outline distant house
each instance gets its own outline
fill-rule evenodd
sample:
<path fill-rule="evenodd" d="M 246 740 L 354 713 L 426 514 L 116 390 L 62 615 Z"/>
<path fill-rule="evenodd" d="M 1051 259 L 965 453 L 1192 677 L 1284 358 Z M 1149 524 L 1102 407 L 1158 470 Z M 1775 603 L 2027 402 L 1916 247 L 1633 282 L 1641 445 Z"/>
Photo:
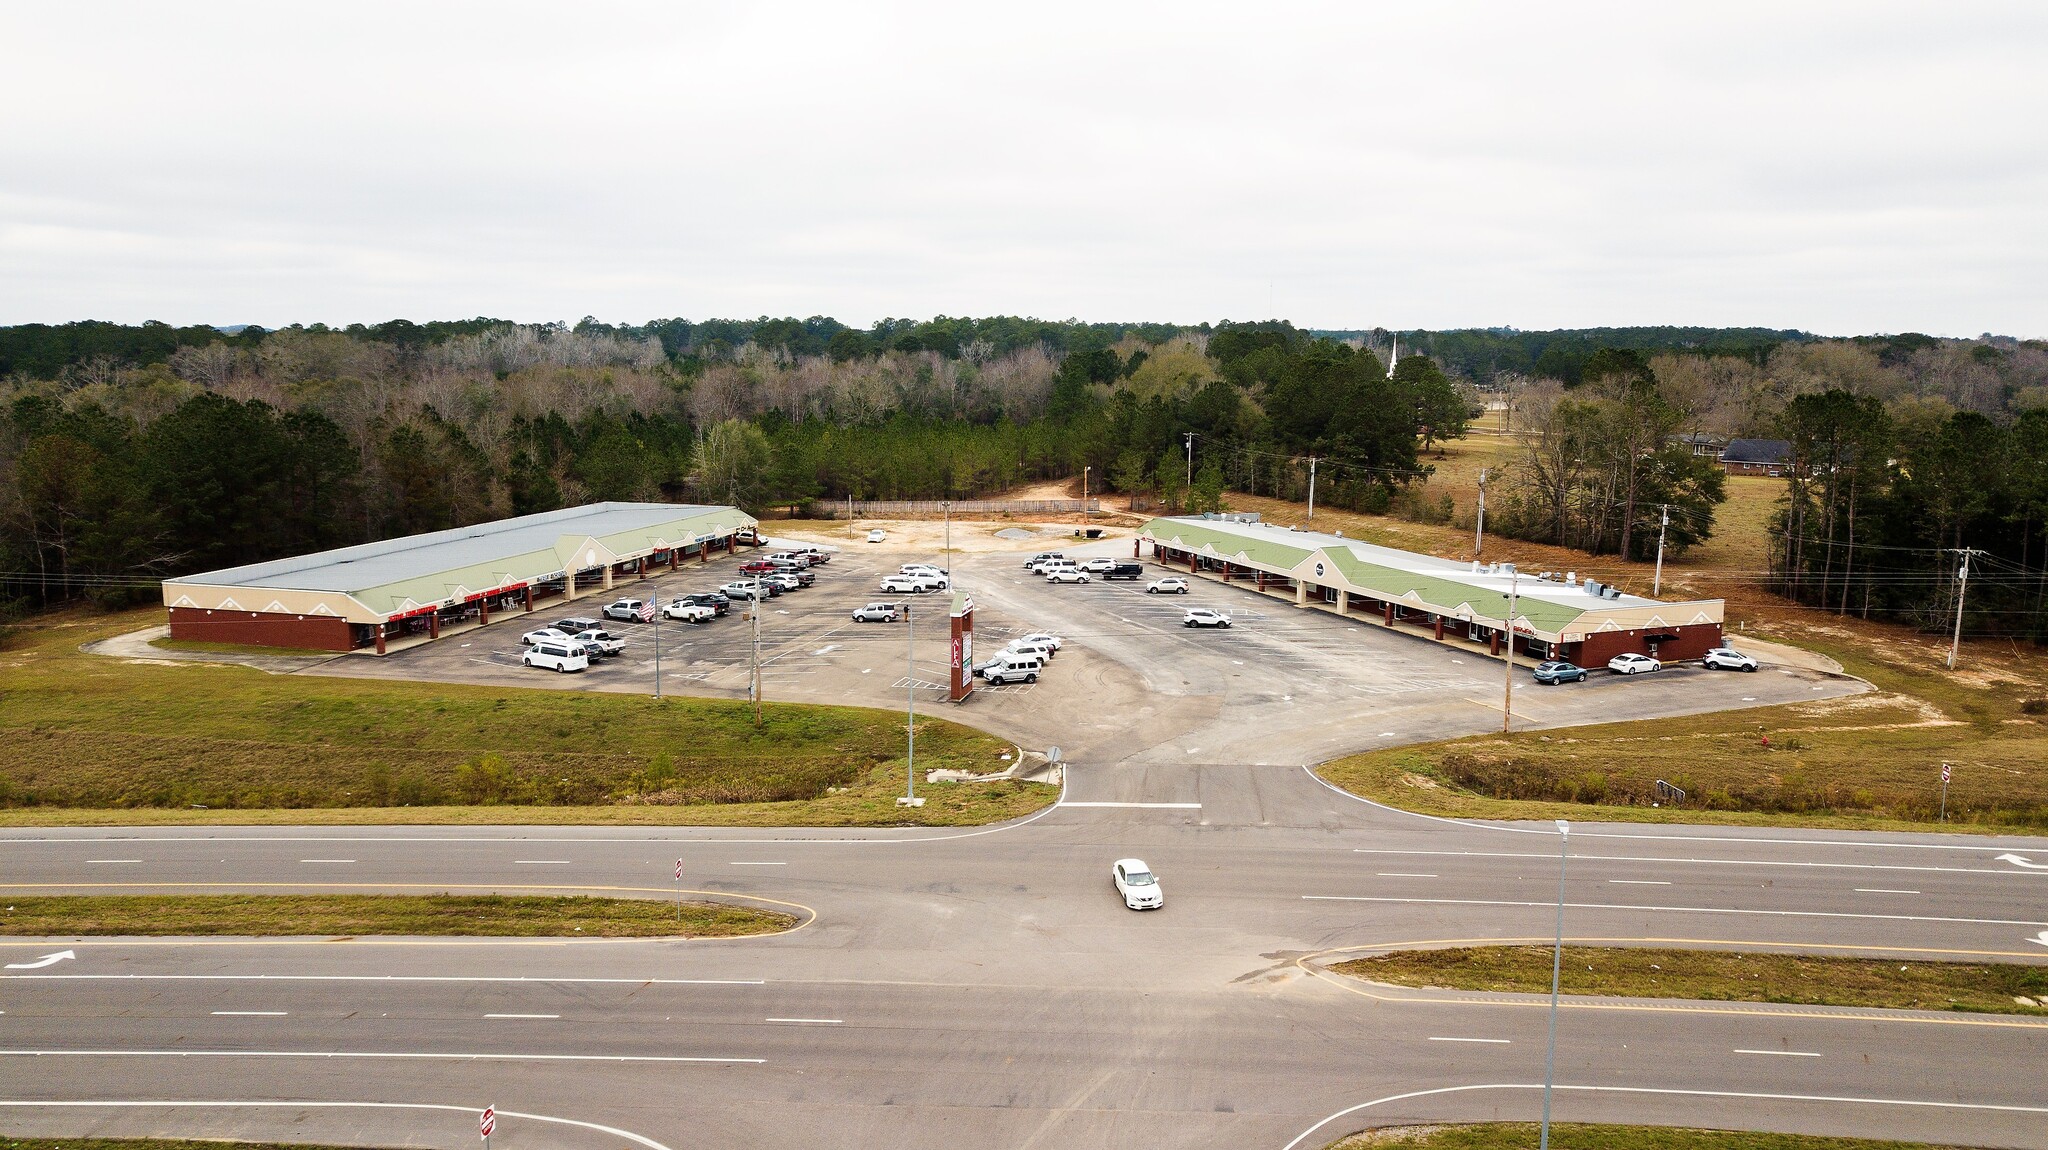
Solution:
<path fill-rule="evenodd" d="M 1694 432 L 1679 436 L 1673 436 L 1670 441 L 1674 445 L 1686 447 L 1694 457 L 1718 459 L 1729 443 L 1728 438 L 1705 432 Z"/>
<path fill-rule="evenodd" d="M 1789 469 L 1792 453 L 1789 441 L 1778 439 L 1734 439 L 1729 441 L 1718 457 L 1727 475 L 1758 475 L 1781 478 Z"/>

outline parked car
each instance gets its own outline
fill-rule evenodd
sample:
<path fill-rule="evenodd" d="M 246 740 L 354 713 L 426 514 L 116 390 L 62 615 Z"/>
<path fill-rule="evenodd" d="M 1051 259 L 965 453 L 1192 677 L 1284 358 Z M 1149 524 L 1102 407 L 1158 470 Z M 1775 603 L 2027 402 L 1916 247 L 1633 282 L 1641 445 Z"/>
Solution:
<path fill-rule="evenodd" d="M 593 660 L 615 656 L 623 652 L 625 645 L 623 640 L 600 628 L 592 628 L 576 634 L 574 638 L 583 644 L 587 655 Z"/>
<path fill-rule="evenodd" d="M 872 602 L 852 611 L 852 619 L 856 622 L 896 622 L 899 616 L 897 605 L 892 602 Z"/>
<path fill-rule="evenodd" d="M 1049 662 L 1053 656 L 1053 650 L 1048 646 L 1019 639 L 1013 640 L 998 655 L 1011 655 L 1034 659 L 1044 662 Z"/>
<path fill-rule="evenodd" d="M 975 674 L 986 679 L 993 674 L 1005 681 L 1025 680 L 1026 675 L 1034 676 L 1044 668 L 1044 661 L 1033 656 L 1012 652 L 1000 652 L 994 656 L 974 667 Z"/>
<path fill-rule="evenodd" d="M 815 583 L 816 575 L 800 563 L 778 561 L 775 567 L 768 575 L 792 579 L 800 587 L 808 587 Z"/>
<path fill-rule="evenodd" d="M 1037 631 L 1020 636 L 1016 642 L 1027 643 L 1033 643 L 1047 647 L 1055 654 L 1061 647 L 1063 642 L 1061 638 L 1048 632 Z"/>
<path fill-rule="evenodd" d="M 567 635 L 573 635 L 589 630 L 602 628 L 604 624 L 602 619 L 593 617 L 571 617 L 554 622 L 551 626 Z"/>
<path fill-rule="evenodd" d="M 1106 574 L 1119 566 L 1118 561 L 1113 558 L 1098 557 L 1085 560 L 1077 564 L 1080 570 L 1093 574 Z"/>
<path fill-rule="evenodd" d="M 765 559 L 755 559 L 742 564 L 739 569 L 743 574 L 754 575 L 764 574 L 774 570 L 774 565 Z"/>
<path fill-rule="evenodd" d="M 785 572 L 775 571 L 758 576 L 759 581 L 776 592 L 786 593 L 799 589 L 802 585 L 796 575 Z"/>
<path fill-rule="evenodd" d="M 1702 664 L 1705 668 L 1753 672 L 1758 671 L 1759 665 L 1755 659 L 1729 647 L 1717 647 L 1706 652 L 1702 659 Z"/>
<path fill-rule="evenodd" d="M 1056 560 L 1064 562 L 1065 558 L 1063 554 L 1058 552 L 1036 554 L 1023 563 L 1024 570 L 1037 571 L 1040 565 L 1047 561 Z"/>
<path fill-rule="evenodd" d="M 1231 620 L 1227 615 L 1207 608 L 1191 608 L 1184 613 L 1183 624 L 1188 627 L 1218 627 L 1227 628 L 1231 626 Z"/>
<path fill-rule="evenodd" d="M 945 580 L 921 575 L 908 575 L 899 573 L 885 576 L 881 579 L 879 589 L 886 592 L 899 593 L 922 594 L 944 589 L 946 585 Z"/>
<path fill-rule="evenodd" d="M 1090 582 L 1090 577 L 1084 572 L 1073 566 L 1051 568 L 1045 576 L 1048 583 L 1057 584 L 1086 584 Z"/>
<path fill-rule="evenodd" d="M 920 574 L 949 580 L 950 576 L 947 570 L 931 564 L 916 563 L 902 565 L 899 569 L 899 573 L 904 574 L 918 575 Z"/>
<path fill-rule="evenodd" d="M 812 545 L 804 545 L 790 548 L 792 552 L 803 557 L 813 565 L 827 563 L 830 559 L 830 554 L 822 548 Z"/>
<path fill-rule="evenodd" d="M 1564 682 L 1583 682 L 1587 680 L 1588 671 L 1567 661 L 1552 660 L 1541 663 L 1534 669 L 1534 679 L 1538 684 L 1553 685 Z"/>
<path fill-rule="evenodd" d="M 729 613 L 731 599 L 722 593 L 715 592 L 695 593 L 683 596 L 681 600 L 712 608 L 716 614 L 721 616 Z"/>
<path fill-rule="evenodd" d="M 806 566 L 810 566 L 810 560 L 801 553 L 795 550 L 786 549 L 769 553 L 764 558 L 770 562 L 786 562 Z"/>
<path fill-rule="evenodd" d="M 1157 877 L 1143 861 L 1135 858 L 1118 859 L 1113 866 L 1113 885 L 1129 909 L 1159 909 L 1163 904 L 1163 891 Z"/>
<path fill-rule="evenodd" d="M 755 580 L 729 582 L 720 587 L 720 592 L 733 600 L 744 600 L 755 601 L 769 597 L 771 590 Z"/>
<path fill-rule="evenodd" d="M 554 643 L 560 645 L 574 644 L 574 633 L 557 627 L 544 627 L 522 634 L 520 643 L 530 646 L 545 643 Z"/>
<path fill-rule="evenodd" d="M 886 541 L 887 536 L 885 531 L 881 529 L 872 529 L 866 536 L 867 543 L 881 543 Z"/>
<path fill-rule="evenodd" d="M 1189 589 L 1185 579 L 1178 577 L 1166 577 L 1151 582 L 1146 589 L 1148 594 L 1187 594 Z"/>
<path fill-rule="evenodd" d="M 1139 563 L 1118 562 L 1102 575 L 1104 581 L 1119 579 L 1136 580 L 1142 577 L 1144 573 L 1144 567 Z"/>
<path fill-rule="evenodd" d="M 589 658 L 580 646 L 571 646 L 555 641 L 543 641 L 522 654 L 521 661 L 524 666 L 543 668 L 565 673 L 585 671 L 589 665 Z"/>
<path fill-rule="evenodd" d="M 1609 660 L 1606 667 L 1610 672 L 1627 675 L 1659 671 L 1662 665 L 1658 660 L 1638 653 L 1624 653 Z"/>
<path fill-rule="evenodd" d="M 605 619 L 632 622 L 651 622 L 654 614 L 653 601 L 634 598 L 622 598 L 603 608 L 601 613 Z"/>
<path fill-rule="evenodd" d="M 718 611 L 712 606 L 695 602 L 688 598 L 678 598 L 663 607 L 661 614 L 666 618 L 687 623 L 698 624 L 710 621 L 717 617 Z"/>
<path fill-rule="evenodd" d="M 1018 682 L 1035 683 L 1038 677 L 1038 668 L 1019 663 L 995 662 L 986 667 L 982 674 L 985 681 L 991 685 L 1000 686 Z"/>

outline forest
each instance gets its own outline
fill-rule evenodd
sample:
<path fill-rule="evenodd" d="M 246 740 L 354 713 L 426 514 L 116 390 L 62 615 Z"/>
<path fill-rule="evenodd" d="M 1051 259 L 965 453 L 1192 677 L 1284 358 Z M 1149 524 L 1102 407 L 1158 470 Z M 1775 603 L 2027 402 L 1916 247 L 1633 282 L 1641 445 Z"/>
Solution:
<path fill-rule="evenodd" d="M 1089 471 L 1092 490 L 1129 493 L 1171 511 L 1222 508 L 1233 490 L 1301 499 L 1315 459 L 1318 503 L 1442 523 L 1470 513 L 1430 490 L 1431 454 L 1491 406 L 1520 439 L 1515 461 L 1489 484 L 1489 531 L 1601 553 L 1645 554 L 1659 508 L 1671 508 L 1674 551 L 1711 536 L 1724 489 L 1719 469 L 1684 445 L 1687 435 L 1785 438 L 1796 453 L 1774 537 L 1773 586 L 1809 604 L 1932 625 L 1952 608 L 1958 549 L 1976 549 L 1970 629 L 2041 639 L 2048 532 L 2048 344 L 1999 338 L 1956 340 L 1913 335 L 1831 339 L 1768 329 L 1632 328 L 1550 332 L 1303 331 L 1284 321 L 1165 324 L 938 317 L 850 327 L 827 317 L 529 325 L 491 319 L 235 330 L 90 322 L 0 328 L 0 609 L 16 613 L 82 599 L 111 604 L 149 600 L 160 577 L 609 498 L 733 503 L 761 512 L 844 498 L 969 498 Z"/>

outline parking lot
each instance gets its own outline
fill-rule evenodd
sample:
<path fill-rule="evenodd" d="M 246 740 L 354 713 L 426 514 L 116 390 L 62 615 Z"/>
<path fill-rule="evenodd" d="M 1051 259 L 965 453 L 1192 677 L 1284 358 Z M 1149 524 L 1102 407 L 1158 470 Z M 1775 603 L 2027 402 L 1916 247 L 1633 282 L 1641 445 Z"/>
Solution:
<path fill-rule="evenodd" d="M 976 602 L 977 653 L 990 654 L 1012 637 L 1042 628 L 1066 642 L 1037 683 L 980 688 L 958 709 L 945 703 L 950 595 L 886 595 L 876 584 L 903 563 L 940 561 L 936 549 L 912 543 L 835 540 L 832 561 L 813 568 L 817 584 L 765 602 L 760 617 L 760 666 L 765 699 L 901 707 L 914 692 L 919 705 L 1036 748 L 1059 745 L 1073 762 L 1120 763 L 1140 771 L 1184 764 L 1307 764 L 1361 749 L 1499 730 L 1503 690 L 1502 665 L 1481 647 L 1438 644 L 1410 631 L 1389 631 L 1367 619 L 1339 617 L 1239 587 L 1194 579 L 1189 595 L 1148 596 L 1146 582 L 1175 572 L 1150 561 L 1139 581 L 1054 585 L 1021 569 L 1025 557 L 1052 548 L 1074 557 L 1131 557 L 1128 537 L 1073 546 L 1063 537 L 993 541 L 976 534 L 980 548 L 953 556 L 953 575 Z M 616 596 L 667 600 L 737 579 L 746 553 L 574 600 L 548 600 L 534 613 L 381 659 L 345 658 L 322 664 L 317 673 L 653 694 L 658 635 L 663 693 L 747 698 L 752 646 L 743 600 L 712 623 L 606 623 L 627 649 L 579 674 L 555 674 L 520 666 L 521 633 L 569 616 L 593 617 Z M 1628 679 L 1596 671 L 1588 683 L 1538 688 L 1522 666 L 1514 671 L 1515 726 L 1555 726 L 1821 699 L 1861 691 L 1858 680 L 1773 665 L 1756 674 L 1709 672 L 1691 664 Z M 853 610 L 880 599 L 909 603 L 912 623 L 858 623 Z M 1187 629 L 1182 614 L 1193 605 L 1227 612 L 1229 629 Z M 1157 795 L 1157 780 L 1140 780 L 1132 787 Z"/>

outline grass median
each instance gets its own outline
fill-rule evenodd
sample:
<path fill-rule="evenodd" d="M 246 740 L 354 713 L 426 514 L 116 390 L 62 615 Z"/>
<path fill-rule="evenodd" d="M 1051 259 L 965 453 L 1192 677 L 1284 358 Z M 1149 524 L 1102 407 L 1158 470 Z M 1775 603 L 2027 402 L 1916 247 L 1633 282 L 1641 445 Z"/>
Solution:
<path fill-rule="evenodd" d="M 652 900 L 575 896 L 335 895 L 154 895 L 146 896 L 62 896 L 9 898 L 0 912 L 0 935 L 47 937 L 78 936 L 446 936 L 628 938 L 667 937 L 732 937 L 780 932 L 799 925 L 795 915 L 742 905 Z"/>
<path fill-rule="evenodd" d="M 2048 965 L 1907 962 L 1780 954 L 1651 948 L 1566 946 L 1563 953 L 1559 987 L 1566 994 L 2013 1014 L 2048 1015 Z M 1348 960 L 1330 969 L 1372 981 L 1405 986 L 1494 992 L 1548 993 L 1554 953 L 1548 946 L 1503 946 L 1400 951 Z"/>
<path fill-rule="evenodd" d="M 83 654 L 82 644 L 149 625 L 161 612 L 138 611 L 114 616 L 75 613 L 45 617 L 11 633 L 0 660 L 0 822 L 26 824 L 124 822 L 633 822 L 696 825 L 956 825 L 1014 818 L 1054 801 L 1055 787 L 1011 781 L 919 787 L 929 801 L 921 809 L 895 807 L 904 772 L 904 719 L 899 713 L 852 707 L 770 704 L 759 727 L 744 702 L 583 692 L 281 675 L 228 664 L 172 665 Z M 1006 767 L 1009 744 L 956 723 L 920 715 L 917 736 L 918 766 L 994 773 Z"/>
<path fill-rule="evenodd" d="M 1551 1145 L 1558 1150 L 1966 1150 L 1953 1145 L 1835 1137 L 1629 1125 L 1556 1123 L 1551 1126 Z M 1482 1123 L 1478 1124 L 1389 1128 L 1353 1136 L 1330 1145 L 1326 1150 L 1369 1150 L 1380 1147 L 1397 1147 L 1403 1150 L 1499 1150 L 1503 1147 L 1533 1147 L 1538 1141 L 1538 1126 L 1533 1123 Z"/>

